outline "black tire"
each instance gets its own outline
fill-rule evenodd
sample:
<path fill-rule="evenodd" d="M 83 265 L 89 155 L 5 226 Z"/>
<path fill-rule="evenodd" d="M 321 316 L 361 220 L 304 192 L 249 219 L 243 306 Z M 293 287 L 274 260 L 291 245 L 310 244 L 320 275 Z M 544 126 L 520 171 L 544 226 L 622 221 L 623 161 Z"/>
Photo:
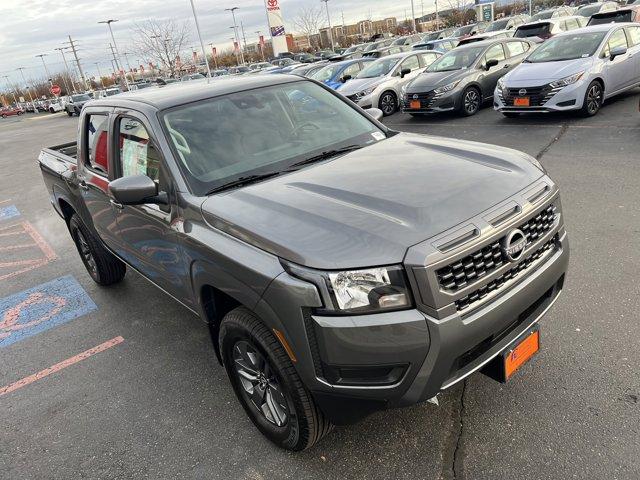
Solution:
<path fill-rule="evenodd" d="M 325 418 L 304 386 L 291 361 L 281 344 L 266 326 L 250 311 L 244 307 L 238 307 L 227 314 L 222 321 L 219 334 L 219 346 L 225 368 L 235 393 L 250 419 L 263 435 L 281 448 L 293 451 L 300 451 L 310 448 L 333 429 L 333 425 Z"/>
<path fill-rule="evenodd" d="M 509 118 L 516 118 L 520 116 L 520 113 L 514 112 L 501 112 L 504 117 Z"/>
<path fill-rule="evenodd" d="M 476 114 L 479 110 L 481 106 L 482 102 L 481 94 L 478 88 L 474 87 L 467 87 L 463 92 L 460 101 L 459 113 L 463 116 L 472 116 Z"/>
<path fill-rule="evenodd" d="M 73 112 L 71 112 L 67 111 L 67 115 L 70 117 L 74 116 L 73 115 Z"/>
<path fill-rule="evenodd" d="M 391 91 L 385 91 L 380 96 L 378 104 L 378 108 L 383 112 L 383 116 L 389 116 L 396 112 L 398 108 L 398 101 L 397 97 L 395 93 Z"/>
<path fill-rule="evenodd" d="M 100 243 L 83 223 L 77 214 L 73 214 L 69 222 L 69 229 L 72 237 L 87 271 L 93 280 L 100 285 L 105 286 L 120 282 L 124 278 L 126 271 L 126 267 L 124 263 L 103 247 Z"/>
<path fill-rule="evenodd" d="M 594 80 L 589 85 L 585 94 L 583 105 L 580 111 L 580 114 L 585 117 L 590 117 L 596 115 L 602 106 L 604 90 L 602 84 L 598 81 Z"/>
<path fill-rule="evenodd" d="M 6 114 L 2 114 L 2 118 L 7 118 L 7 115 Z"/>

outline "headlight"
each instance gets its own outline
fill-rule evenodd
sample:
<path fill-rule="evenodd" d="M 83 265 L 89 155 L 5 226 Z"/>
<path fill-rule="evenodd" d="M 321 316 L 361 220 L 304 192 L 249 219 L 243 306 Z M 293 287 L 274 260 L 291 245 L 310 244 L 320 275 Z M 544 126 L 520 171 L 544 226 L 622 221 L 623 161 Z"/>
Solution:
<path fill-rule="evenodd" d="M 564 78 L 550 83 L 549 85 L 553 88 L 561 88 L 572 84 L 576 82 L 583 76 L 584 72 L 584 71 L 572 75 Z"/>
<path fill-rule="evenodd" d="M 452 90 L 458 85 L 459 81 L 458 81 L 451 83 L 442 87 L 440 87 L 434 90 L 434 93 L 438 94 L 442 94 L 448 92 Z"/>
<path fill-rule="evenodd" d="M 371 313 L 409 308 L 412 304 L 412 298 L 407 283 L 403 266 L 398 265 L 355 270 L 337 271 L 318 271 L 285 263 L 285 267 L 292 275 L 314 282 L 319 289 L 325 305 L 325 309 L 334 313 L 350 314 Z"/>
<path fill-rule="evenodd" d="M 502 76 L 498 81 L 497 84 L 497 88 L 501 90 L 504 89 L 505 86 L 504 81 Z"/>
<path fill-rule="evenodd" d="M 356 94 L 360 97 L 363 97 L 371 94 L 375 89 L 375 87 L 372 87 L 368 88 L 357 93 L 359 94 Z"/>

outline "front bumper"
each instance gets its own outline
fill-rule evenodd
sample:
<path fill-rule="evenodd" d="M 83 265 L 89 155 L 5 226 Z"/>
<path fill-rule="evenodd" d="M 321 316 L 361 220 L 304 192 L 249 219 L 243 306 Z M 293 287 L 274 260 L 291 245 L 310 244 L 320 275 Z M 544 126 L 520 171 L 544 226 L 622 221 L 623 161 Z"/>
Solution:
<path fill-rule="evenodd" d="M 442 94 L 437 94 L 432 90 L 424 92 L 414 93 L 415 92 L 404 93 L 402 100 L 402 111 L 406 113 L 423 114 L 437 113 L 453 111 L 459 108 L 461 98 L 462 90 L 455 87 L 452 91 Z M 420 108 L 411 108 L 411 100 L 416 100 L 420 101 Z"/>
<path fill-rule="evenodd" d="M 574 84 L 559 89 L 555 92 L 551 91 L 548 100 L 536 101 L 535 104 L 528 107 L 514 106 L 511 97 L 504 92 L 497 88 L 494 92 L 494 109 L 500 112 L 527 113 L 542 113 L 568 111 L 582 108 L 583 102 L 589 81 L 580 80 Z M 508 90 L 514 92 L 520 89 L 538 91 L 542 86 L 531 87 L 530 84 L 520 82 L 505 86 Z"/>

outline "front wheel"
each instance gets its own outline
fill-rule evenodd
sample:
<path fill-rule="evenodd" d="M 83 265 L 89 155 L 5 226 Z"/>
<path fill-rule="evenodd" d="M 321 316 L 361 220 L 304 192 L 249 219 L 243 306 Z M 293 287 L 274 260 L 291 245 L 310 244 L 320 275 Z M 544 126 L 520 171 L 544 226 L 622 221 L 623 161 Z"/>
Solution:
<path fill-rule="evenodd" d="M 592 81 L 589 85 L 586 92 L 581 111 L 582 116 L 588 117 L 596 115 L 602 106 L 603 98 L 603 91 L 602 84 L 597 81 Z"/>
<path fill-rule="evenodd" d="M 398 105 L 397 97 L 394 93 L 390 91 L 385 91 L 381 96 L 379 100 L 379 106 L 378 108 L 382 111 L 384 116 L 388 116 L 393 114 L 396 110 Z"/>
<path fill-rule="evenodd" d="M 111 285 L 120 281 L 124 278 L 126 271 L 126 265 L 104 247 L 102 245 L 82 222 L 80 218 L 77 214 L 73 214 L 69 222 L 69 229 L 72 237 L 87 271 L 95 282 L 103 286 Z"/>
<path fill-rule="evenodd" d="M 290 359 L 281 344 L 267 327 L 250 311 L 243 307 L 238 307 L 227 314 L 221 322 L 219 337 L 219 345 L 226 371 L 236 395 L 251 420 L 264 436 L 280 447 L 292 451 L 308 449 L 334 428 L 318 408 L 310 394 L 305 388 Z"/>
<path fill-rule="evenodd" d="M 474 87 L 469 87 L 463 91 L 461 103 L 460 112 L 463 116 L 471 116 L 476 114 L 480 108 L 481 102 L 481 98 L 480 93 L 478 89 Z"/>

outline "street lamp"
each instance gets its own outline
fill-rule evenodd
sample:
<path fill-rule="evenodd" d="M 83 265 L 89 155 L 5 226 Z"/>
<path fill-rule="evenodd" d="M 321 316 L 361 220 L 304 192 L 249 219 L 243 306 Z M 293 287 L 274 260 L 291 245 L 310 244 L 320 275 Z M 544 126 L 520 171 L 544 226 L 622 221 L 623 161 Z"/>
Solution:
<path fill-rule="evenodd" d="M 233 27 L 234 31 L 235 41 L 238 45 L 239 48 L 240 46 L 239 36 L 238 33 L 237 26 L 235 18 L 235 10 L 239 10 L 239 7 L 232 7 L 230 8 L 226 8 L 225 11 L 230 11 L 232 15 L 233 21 Z M 240 55 L 243 66 L 245 62 L 245 61 L 242 49 L 240 48 Z"/>
<path fill-rule="evenodd" d="M 211 77 L 211 73 L 208 61 L 206 61 L 206 53 L 199 25 L 198 19 L 193 0 L 189 0 L 191 5 L 197 31 L 200 43 L 203 56 L 204 57 L 208 75 L 207 78 L 210 79 Z"/>
<path fill-rule="evenodd" d="M 99 62 L 94 62 L 95 66 L 96 65 L 102 88 L 103 89 L 105 88 L 101 72 L 99 66 Z"/>
<path fill-rule="evenodd" d="M 52 85 L 52 81 L 51 76 L 45 63 L 44 58 L 48 54 L 38 54 L 40 55 L 36 55 L 36 57 L 39 57 L 42 61 L 45 71 L 46 75 L 50 85 Z"/>
<path fill-rule="evenodd" d="M 29 88 L 27 84 L 26 78 L 25 78 L 23 70 L 26 68 L 24 67 L 18 67 L 17 70 L 20 71 L 25 87 L 26 85 L 27 92 L 31 101 L 32 105 L 34 109 L 34 113 L 37 113 L 37 109 Z"/>
<path fill-rule="evenodd" d="M 119 21 L 118 20 L 110 19 L 105 21 L 99 21 L 98 24 L 107 24 L 112 40 L 116 55 L 115 63 L 120 73 L 120 66 L 118 63 L 122 64 L 113 32 L 112 30 L 111 23 Z M 129 89 L 129 84 L 125 73 L 123 77 L 128 91 Z M 124 65 L 122 69 L 124 71 Z"/>
<path fill-rule="evenodd" d="M 331 24 L 330 20 L 330 16 L 328 6 L 328 1 L 330 0 L 319 0 L 324 3 L 325 3 L 327 18 L 329 30 L 329 34 L 331 45 L 331 47 L 332 51 L 335 51 L 333 36 Z"/>

